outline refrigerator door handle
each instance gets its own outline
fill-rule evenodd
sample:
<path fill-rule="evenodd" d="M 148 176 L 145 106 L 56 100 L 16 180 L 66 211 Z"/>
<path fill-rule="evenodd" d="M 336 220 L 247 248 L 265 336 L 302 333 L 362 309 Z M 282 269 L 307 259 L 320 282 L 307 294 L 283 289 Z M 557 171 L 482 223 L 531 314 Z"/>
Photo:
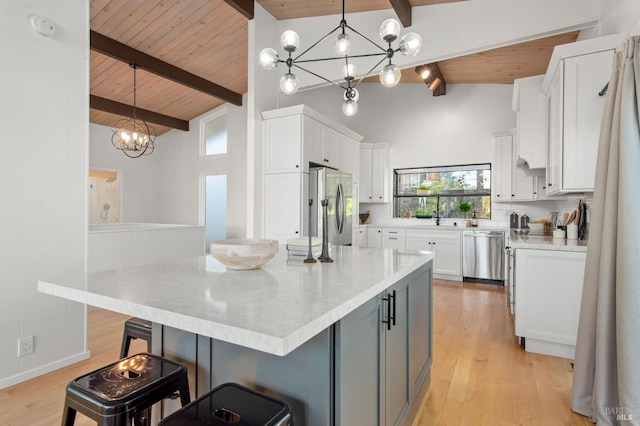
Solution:
<path fill-rule="evenodd" d="M 344 223 L 344 197 L 342 185 L 341 183 L 338 183 L 337 191 L 336 196 L 336 222 L 338 234 L 341 234 L 343 229 Z"/>

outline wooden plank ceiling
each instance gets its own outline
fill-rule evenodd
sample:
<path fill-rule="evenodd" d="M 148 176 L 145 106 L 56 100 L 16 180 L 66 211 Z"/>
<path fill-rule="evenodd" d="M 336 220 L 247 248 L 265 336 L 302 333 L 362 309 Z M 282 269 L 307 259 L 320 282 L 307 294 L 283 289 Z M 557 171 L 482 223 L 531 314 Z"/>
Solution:
<path fill-rule="evenodd" d="M 222 0 L 90 0 L 90 29 L 96 32 L 240 94 L 247 93 L 247 18 Z M 514 78 L 544 73 L 554 45 L 576 41 L 576 32 L 438 62 L 447 83 L 512 83 Z M 136 107 L 185 120 L 190 120 L 224 103 L 224 101 L 142 70 L 137 70 Z M 133 105 L 133 72 L 128 64 L 93 51 L 90 57 L 90 95 Z M 257 0 L 260 4 L 278 19 L 283 19 L 341 13 L 342 2 L 338 0 L 315 1 L 301 0 Z M 346 0 L 347 13 L 392 8 L 389 0 Z M 111 127 L 120 116 L 91 109 L 90 122 Z M 410 0 L 412 7 L 460 0 Z M 411 69 L 403 71 L 403 82 L 422 82 Z M 151 123 L 159 135 L 171 129 Z"/>

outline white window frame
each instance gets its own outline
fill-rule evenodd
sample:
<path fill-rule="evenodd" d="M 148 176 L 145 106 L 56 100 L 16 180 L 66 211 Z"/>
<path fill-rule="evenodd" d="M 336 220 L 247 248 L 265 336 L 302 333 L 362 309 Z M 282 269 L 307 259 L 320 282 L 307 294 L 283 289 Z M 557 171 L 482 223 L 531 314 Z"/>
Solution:
<path fill-rule="evenodd" d="M 224 154 L 220 154 L 206 155 L 206 141 L 205 137 L 206 129 L 206 125 L 210 122 L 226 115 L 228 119 L 228 106 L 225 104 L 215 109 L 203 116 L 199 120 L 199 135 L 200 157 L 211 157 L 217 155 L 224 155 L 228 154 L 229 150 L 229 141 L 227 137 L 227 150 Z M 228 129 L 228 125 L 229 121 L 227 119 L 227 136 L 229 134 Z"/>

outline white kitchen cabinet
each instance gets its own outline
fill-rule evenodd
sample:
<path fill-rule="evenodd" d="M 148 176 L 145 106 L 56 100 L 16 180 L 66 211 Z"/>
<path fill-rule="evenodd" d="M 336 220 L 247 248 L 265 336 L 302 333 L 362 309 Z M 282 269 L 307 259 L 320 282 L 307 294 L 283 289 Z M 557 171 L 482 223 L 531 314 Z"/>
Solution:
<path fill-rule="evenodd" d="M 367 235 L 368 247 L 377 248 L 382 247 L 382 229 L 375 227 L 367 227 Z"/>
<path fill-rule="evenodd" d="M 308 204 L 301 201 L 309 199 L 308 191 L 309 181 L 307 173 L 281 173 L 279 174 L 269 174 L 265 176 L 265 238 L 274 239 L 282 243 L 286 243 L 288 239 L 302 236 L 308 213 Z"/>
<path fill-rule="evenodd" d="M 355 228 L 356 237 L 354 240 L 356 246 L 359 247 L 368 247 L 368 232 L 367 228 L 361 227 L 359 228 Z"/>
<path fill-rule="evenodd" d="M 442 231 L 436 230 L 414 229 L 410 228 L 406 230 L 406 249 L 411 250 L 425 250 L 434 252 L 434 257 L 433 272 L 436 277 L 441 278 L 460 281 L 462 280 L 462 244 L 461 231 L 457 230 L 450 230 Z"/>
<path fill-rule="evenodd" d="M 389 156 L 389 149 L 388 144 L 369 144 L 363 143 L 360 147 L 359 165 L 360 203 L 385 203 L 389 202 L 390 183 Z"/>
<path fill-rule="evenodd" d="M 381 247 L 384 248 L 405 249 L 405 228 L 383 228 L 381 233 L 382 237 L 381 243 Z"/>
<path fill-rule="evenodd" d="M 308 212 L 308 175 L 310 162 L 334 168 L 338 168 L 340 135 L 349 140 L 352 158 L 358 150 L 359 142 L 363 137 L 304 105 L 297 106 L 262 112 L 265 133 L 264 234 L 266 238 L 272 238 L 284 243 L 289 238 L 307 234 L 304 226 Z M 351 209 L 355 222 L 358 217 L 358 203 L 354 203 Z M 355 182 L 351 189 L 355 197 L 359 191 L 358 186 Z M 355 164 L 351 159 L 347 164 Z M 353 173 L 355 169 L 344 171 Z"/>
<path fill-rule="evenodd" d="M 340 133 L 338 135 L 338 169 L 352 174 L 352 179 L 353 183 L 359 183 L 359 146 L 360 146 L 359 142 L 348 136 Z"/>
<path fill-rule="evenodd" d="M 502 134 L 498 133 L 495 138 L 496 148 L 496 156 L 495 169 L 493 170 L 494 178 L 494 199 L 499 202 L 530 201 L 537 198 L 537 188 L 535 178 L 526 167 L 517 165 L 517 154 L 514 142 L 514 133 Z"/>
<path fill-rule="evenodd" d="M 586 253 L 569 251 L 524 249 L 517 248 L 515 252 L 515 275 L 514 282 L 515 304 L 515 334 L 524 339 L 526 351 L 574 359 L 580 310 Z"/>
<path fill-rule="evenodd" d="M 526 165 L 530 170 L 544 170 L 546 166 L 546 97 L 542 89 L 544 75 L 540 75 L 514 80 L 513 102 L 512 106 L 517 116 L 517 134 L 515 138 L 515 156 L 520 167 Z"/>
<path fill-rule="evenodd" d="M 593 191 L 601 122 L 605 100 L 599 93 L 609 80 L 612 71 L 613 49 L 601 49 L 597 51 L 582 54 L 568 53 L 559 60 L 552 74 L 548 75 L 545 81 L 547 100 L 547 136 L 546 195 Z"/>
<path fill-rule="evenodd" d="M 334 129 L 312 118 L 308 118 L 309 134 L 309 161 L 318 165 L 339 169 L 338 150 L 338 132 Z"/>
<path fill-rule="evenodd" d="M 307 173 L 310 162 L 341 170 L 353 174 L 358 171 L 353 157 L 363 137 L 305 105 L 297 105 L 290 107 L 262 112 L 265 128 L 265 174 L 294 172 L 299 171 Z M 343 162 L 339 157 L 343 154 L 338 144 L 344 140 L 349 140 L 350 158 Z M 339 169 L 340 164 L 352 167 L 351 168 Z"/>
<path fill-rule="evenodd" d="M 296 114 L 270 119 L 265 121 L 265 173 L 269 174 L 273 173 L 308 172 L 308 154 L 303 143 L 305 138 L 304 131 L 309 131 L 308 126 L 303 125 L 304 115 Z"/>

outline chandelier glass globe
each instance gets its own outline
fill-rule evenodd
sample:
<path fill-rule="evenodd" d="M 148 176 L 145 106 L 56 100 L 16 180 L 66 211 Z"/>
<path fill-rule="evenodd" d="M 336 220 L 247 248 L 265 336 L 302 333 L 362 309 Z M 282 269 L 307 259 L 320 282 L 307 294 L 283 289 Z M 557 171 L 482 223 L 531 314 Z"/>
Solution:
<path fill-rule="evenodd" d="M 282 91 L 286 94 L 293 94 L 297 92 L 299 83 L 297 77 L 291 73 L 287 73 L 281 78 L 280 83 L 280 87 Z"/>
<path fill-rule="evenodd" d="M 393 87 L 397 85 L 400 81 L 401 77 L 401 72 L 400 68 L 396 65 L 392 64 L 388 64 L 381 70 L 380 75 L 380 82 L 386 87 Z"/>
<path fill-rule="evenodd" d="M 352 44 L 349 35 L 344 33 L 340 33 L 336 38 L 335 45 L 334 47 L 337 54 L 342 56 L 347 55 L 351 52 Z"/>
<path fill-rule="evenodd" d="M 381 25 L 379 30 L 379 34 L 382 40 L 389 43 L 395 40 L 399 36 L 401 29 L 400 23 L 395 19 L 391 18 L 384 21 Z"/>
<path fill-rule="evenodd" d="M 414 32 L 406 33 L 401 39 L 400 44 L 400 50 L 403 55 L 410 56 L 415 56 L 420 50 L 422 46 L 422 40 L 421 36 Z"/>
<path fill-rule="evenodd" d="M 358 105 L 356 101 L 352 99 L 347 99 L 349 100 L 344 101 L 342 105 L 342 110 L 344 114 L 348 116 L 352 116 L 356 114 L 358 110 Z"/>
<path fill-rule="evenodd" d="M 262 67 L 267 70 L 271 70 L 275 69 L 278 64 L 279 57 L 277 53 L 274 49 L 270 48 L 265 48 L 260 52 L 259 57 L 259 62 Z"/>
<path fill-rule="evenodd" d="M 300 37 L 295 31 L 291 30 L 287 30 L 282 34 L 281 39 L 281 44 L 284 49 L 288 52 L 292 52 L 296 50 L 300 44 Z"/>
<path fill-rule="evenodd" d="M 344 79 L 355 79 L 357 74 L 357 68 L 354 64 L 350 63 L 342 67 L 342 75 Z"/>

